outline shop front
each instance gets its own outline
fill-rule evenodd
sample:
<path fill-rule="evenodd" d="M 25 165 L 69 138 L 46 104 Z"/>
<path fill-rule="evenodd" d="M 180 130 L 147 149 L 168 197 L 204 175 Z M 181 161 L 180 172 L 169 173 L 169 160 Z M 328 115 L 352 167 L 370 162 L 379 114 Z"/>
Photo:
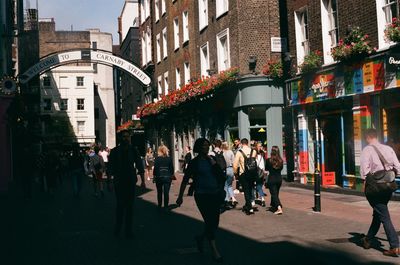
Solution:
<path fill-rule="evenodd" d="M 271 80 L 263 76 L 252 75 L 238 78 L 226 86 L 206 95 L 189 100 L 174 107 L 166 109 L 154 115 L 149 115 L 142 118 L 148 140 L 156 146 L 163 143 L 169 146 L 177 170 L 181 167 L 185 146 L 192 146 L 196 138 L 203 137 L 211 140 L 222 139 L 232 143 L 234 139 L 245 138 L 263 143 L 269 150 L 274 144 L 283 149 L 282 136 L 282 122 L 283 88 L 272 84 Z"/>
<path fill-rule="evenodd" d="M 288 81 L 287 86 L 290 104 L 294 118 L 293 123 L 295 130 L 295 173 L 298 181 L 305 184 L 313 183 L 313 177 L 316 169 L 321 172 L 323 185 L 334 185 L 357 190 L 362 190 L 363 182 L 360 177 L 360 157 L 362 149 L 366 144 L 363 135 L 364 130 L 372 127 L 378 129 L 380 141 L 392 145 L 399 156 L 400 96 L 400 73 L 397 67 L 389 65 L 389 59 L 392 55 L 383 53 L 350 65 L 339 64 L 329 69 L 324 69 L 314 74 L 300 77 Z"/>

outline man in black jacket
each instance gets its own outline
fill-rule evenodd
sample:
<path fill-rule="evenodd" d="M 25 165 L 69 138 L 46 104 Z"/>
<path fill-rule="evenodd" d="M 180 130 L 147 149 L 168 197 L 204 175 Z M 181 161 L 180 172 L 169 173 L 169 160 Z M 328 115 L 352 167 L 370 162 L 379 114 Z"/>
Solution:
<path fill-rule="evenodd" d="M 122 226 L 124 214 L 125 216 L 125 233 L 126 237 L 131 239 L 133 237 L 132 228 L 133 205 L 135 197 L 135 188 L 137 181 L 137 174 L 139 174 L 141 178 L 141 187 L 145 189 L 144 171 L 143 164 L 137 149 L 131 145 L 131 136 L 129 132 L 125 130 L 120 133 L 121 139 L 121 144 L 111 150 L 109 163 L 111 175 L 114 177 L 114 185 L 117 203 L 116 212 L 116 223 L 114 232 L 115 236 L 119 236 Z"/>

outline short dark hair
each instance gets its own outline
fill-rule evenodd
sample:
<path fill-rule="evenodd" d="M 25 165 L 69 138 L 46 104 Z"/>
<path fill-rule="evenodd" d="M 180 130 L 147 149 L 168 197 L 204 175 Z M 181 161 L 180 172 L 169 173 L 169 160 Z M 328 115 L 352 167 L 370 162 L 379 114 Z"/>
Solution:
<path fill-rule="evenodd" d="M 222 145 L 222 141 L 218 139 L 216 139 L 215 141 L 214 139 L 213 145 L 216 147 L 220 148 Z"/>
<path fill-rule="evenodd" d="M 199 153 L 201 150 L 202 145 L 206 142 L 210 145 L 210 142 L 205 138 L 198 138 L 195 142 L 193 148 L 193 152 L 195 153 Z"/>
<path fill-rule="evenodd" d="M 242 144 L 248 145 L 248 139 L 247 138 L 243 138 L 241 141 L 241 145 Z"/>
<path fill-rule="evenodd" d="M 369 128 L 365 130 L 364 133 L 364 137 L 377 138 L 378 136 L 377 130 L 373 128 Z"/>

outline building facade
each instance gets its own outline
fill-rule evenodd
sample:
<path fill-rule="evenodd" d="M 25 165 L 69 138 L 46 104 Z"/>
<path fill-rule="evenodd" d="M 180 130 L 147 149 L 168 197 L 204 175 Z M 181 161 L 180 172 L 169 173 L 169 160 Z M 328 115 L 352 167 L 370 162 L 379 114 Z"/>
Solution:
<path fill-rule="evenodd" d="M 80 147 L 87 147 L 96 142 L 111 148 L 115 146 L 115 114 L 113 84 L 113 69 L 108 66 L 87 62 L 63 65 L 48 71 L 40 76 L 42 127 L 45 141 L 49 143 L 65 143 L 69 144 L 78 143 Z M 39 24 L 40 48 L 40 58 L 53 53 L 73 49 L 88 48 L 112 51 L 112 36 L 108 33 L 103 33 L 96 29 L 84 31 L 56 31 L 54 19 L 41 19 Z"/>
<path fill-rule="evenodd" d="M 294 118 L 293 125 L 295 132 L 295 167 L 298 178 L 302 183 L 313 182 L 313 175 L 316 169 L 321 172 L 323 185 L 337 185 L 362 191 L 363 182 L 360 177 L 360 153 L 365 144 L 363 132 L 366 128 L 375 127 L 379 132 L 380 140 L 393 146 L 399 156 L 399 122 L 400 114 L 398 102 L 400 95 L 399 90 L 397 61 L 398 45 L 385 32 L 386 27 L 392 24 L 392 19 L 399 16 L 399 4 L 397 0 L 357 1 L 312 0 L 308 1 L 288 1 L 288 19 L 290 56 L 292 60 L 292 72 L 296 73 L 293 79 L 286 81 L 287 93 Z M 304 66 L 312 61 L 310 54 L 320 54 L 321 65 L 308 72 L 303 72 Z"/>
<path fill-rule="evenodd" d="M 164 143 L 168 145 L 174 158 L 176 168 L 179 169 L 179 162 L 182 158 L 184 145 L 192 145 L 197 137 L 206 137 L 210 139 L 220 138 L 231 142 L 234 138 L 246 138 L 264 143 L 269 150 L 274 144 L 283 149 L 282 107 L 284 103 L 283 90 L 280 85 L 261 73 L 263 66 L 271 59 L 280 60 L 282 55 L 282 45 L 280 17 L 280 4 L 276 1 L 214 1 L 200 0 L 196 1 L 180 0 L 175 1 L 157 0 L 145 0 L 140 2 L 141 67 L 153 69 L 153 89 L 146 94 L 145 100 L 149 105 L 142 108 L 142 114 L 146 112 L 145 108 L 153 104 L 164 105 L 175 98 L 176 91 L 189 89 L 203 80 L 213 80 L 235 72 L 235 80 L 226 85 L 215 87 L 224 87 L 205 97 L 194 97 L 174 106 L 150 115 L 142 115 L 142 120 L 145 124 L 150 147 Z"/>

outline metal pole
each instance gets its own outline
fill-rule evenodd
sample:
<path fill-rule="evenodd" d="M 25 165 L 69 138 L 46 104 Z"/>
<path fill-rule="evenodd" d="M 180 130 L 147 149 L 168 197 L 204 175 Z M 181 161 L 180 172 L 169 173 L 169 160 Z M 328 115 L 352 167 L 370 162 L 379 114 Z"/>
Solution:
<path fill-rule="evenodd" d="M 321 212 L 321 199 L 320 188 L 321 184 L 320 167 L 320 160 L 319 162 L 320 156 L 320 133 L 318 121 L 318 119 L 316 116 L 315 123 L 315 130 L 316 136 L 315 138 L 316 140 L 314 148 L 315 150 L 315 156 L 314 160 L 315 164 L 314 179 L 314 205 L 313 210 L 316 212 Z"/>

